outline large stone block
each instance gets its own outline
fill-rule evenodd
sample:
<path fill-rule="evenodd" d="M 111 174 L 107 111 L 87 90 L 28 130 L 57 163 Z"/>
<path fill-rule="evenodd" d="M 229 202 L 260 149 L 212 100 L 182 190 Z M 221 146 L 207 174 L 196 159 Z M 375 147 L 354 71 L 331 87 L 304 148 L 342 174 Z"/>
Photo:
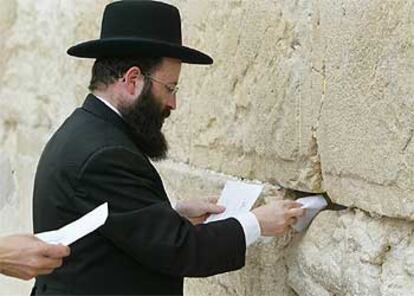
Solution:
<path fill-rule="evenodd" d="M 169 1 L 178 5 L 182 12 L 184 37 L 186 43 L 206 51 L 216 59 L 212 67 L 190 66 L 183 68 L 182 89 L 178 99 L 178 109 L 166 125 L 166 132 L 171 145 L 171 157 L 189 164 L 246 178 L 263 180 L 293 188 L 309 191 L 321 191 L 319 160 L 312 131 L 319 111 L 319 97 L 314 100 L 311 95 L 314 83 L 317 89 L 322 84 L 320 75 L 314 77 L 311 84 L 312 28 L 312 1 L 215 1 L 203 0 L 199 1 Z"/>
<path fill-rule="evenodd" d="M 410 296 L 414 288 L 413 262 L 412 257 L 414 250 L 413 238 L 414 230 L 414 223 L 390 218 L 373 218 L 360 210 L 341 213 L 333 212 L 323 212 L 315 220 L 306 234 L 298 238 L 291 246 L 287 261 L 289 271 L 288 284 L 300 295 L 339 295 L 367 295 L 371 296 L 382 295 Z"/>
<path fill-rule="evenodd" d="M 412 141 L 414 121 L 414 46 L 414 24 L 412 20 L 414 5 L 413 1 L 391 1 L 321 1 L 318 8 L 319 20 L 318 29 L 324 57 L 323 66 L 325 70 L 326 82 L 317 137 L 323 172 L 324 187 L 336 202 L 388 216 L 414 219 L 414 146 Z"/>
<path fill-rule="evenodd" d="M 99 26 L 104 5 L 111 1 L 55 1 L 51 0 L 41 1 L 29 1 L 19 0 L 14 2 L 15 17 L 11 26 L 2 42 L 2 55 L 7 55 L 8 59 L 3 63 L 0 79 L 1 86 L 0 93 L 0 109 L 8 110 L 6 117 L 13 117 L 20 124 L 30 127 L 42 127 L 50 130 L 56 128 L 63 120 L 81 101 L 88 91 L 87 86 L 90 76 L 91 61 L 71 58 L 66 53 L 67 48 L 76 43 L 88 39 L 97 38 L 99 34 Z"/>

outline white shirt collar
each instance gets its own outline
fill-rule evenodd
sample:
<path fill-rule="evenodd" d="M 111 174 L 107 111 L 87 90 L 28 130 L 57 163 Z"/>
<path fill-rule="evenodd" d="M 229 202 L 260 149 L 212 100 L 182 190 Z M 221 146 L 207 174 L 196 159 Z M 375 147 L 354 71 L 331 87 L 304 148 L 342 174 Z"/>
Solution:
<path fill-rule="evenodd" d="M 94 95 L 94 96 L 107 106 L 122 118 L 122 114 L 120 113 L 118 109 L 117 109 L 111 104 L 106 100 L 103 98 L 96 95 Z"/>

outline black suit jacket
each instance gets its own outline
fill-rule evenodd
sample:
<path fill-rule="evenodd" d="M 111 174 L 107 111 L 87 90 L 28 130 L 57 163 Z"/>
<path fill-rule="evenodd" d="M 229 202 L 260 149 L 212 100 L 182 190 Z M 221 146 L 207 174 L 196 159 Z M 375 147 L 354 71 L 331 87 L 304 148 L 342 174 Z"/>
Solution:
<path fill-rule="evenodd" d="M 194 226 L 175 212 L 171 207 L 159 175 L 146 156 L 136 147 L 135 141 L 123 119 L 92 95 L 88 95 L 82 108 L 78 108 L 63 124 L 46 145 L 38 165 L 35 181 L 33 207 L 34 229 L 36 233 L 55 229 L 73 221 L 104 202 L 109 202 L 109 218 L 103 227 L 71 245 L 72 254 L 64 262 L 63 266 L 50 275 L 37 277 L 34 290 L 35 295 L 50 294 L 103 294 L 107 295 L 148 294 L 179 295 L 183 290 L 183 277 L 203 277 L 241 268 L 244 264 L 246 247 L 243 230 L 237 220 L 229 219 L 204 225 Z"/>

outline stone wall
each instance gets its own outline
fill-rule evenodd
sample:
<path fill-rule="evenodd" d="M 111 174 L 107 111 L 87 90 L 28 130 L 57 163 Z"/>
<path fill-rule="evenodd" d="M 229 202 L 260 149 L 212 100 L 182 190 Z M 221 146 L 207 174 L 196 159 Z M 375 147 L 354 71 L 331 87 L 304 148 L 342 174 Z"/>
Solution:
<path fill-rule="evenodd" d="M 413 137 L 414 109 L 414 2 L 399 0 L 296 0 L 196 0 L 170 0 L 182 10 L 184 42 L 210 53 L 216 60 L 212 67 L 184 65 L 177 109 L 166 123 L 165 131 L 170 144 L 169 160 L 157 164 L 171 198 L 186 199 L 217 195 L 226 180 L 236 178 L 262 182 L 267 186 L 260 202 L 285 198 L 285 188 L 310 192 L 327 192 L 334 201 L 351 207 L 343 212 L 322 212 L 304 235 L 289 233 L 280 238 L 260 241 L 249 249 L 245 269 L 205 279 L 187 279 L 186 295 L 411 295 L 414 288 L 414 196 L 414 153 Z M 85 0 L 0 0 L 0 213 L 0 234 L 31 231 L 31 194 L 34 171 L 43 145 L 74 107 L 81 103 L 87 90 L 91 61 L 73 59 L 64 54 L 71 44 L 98 36 L 101 12 L 107 1 Z M 0 277 L 0 294 L 27 294 L 31 284 Z"/>

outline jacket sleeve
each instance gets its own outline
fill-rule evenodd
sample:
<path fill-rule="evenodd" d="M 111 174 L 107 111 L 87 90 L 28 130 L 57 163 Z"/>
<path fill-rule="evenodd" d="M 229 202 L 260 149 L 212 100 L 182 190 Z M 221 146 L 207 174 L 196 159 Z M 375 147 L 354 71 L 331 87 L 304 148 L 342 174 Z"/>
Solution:
<path fill-rule="evenodd" d="M 151 165 L 142 155 L 122 147 L 114 147 L 101 150 L 90 157 L 81 170 L 78 177 L 79 186 L 76 195 L 75 201 L 80 211 L 84 213 L 105 202 L 109 203 L 109 217 L 104 226 L 100 228 L 100 233 L 125 252 L 131 256 L 141 264 L 152 270 L 174 276 L 189 277 L 197 277 L 208 276 L 238 269 L 244 266 L 246 249 L 244 233 L 242 228 L 238 221 L 232 218 L 222 221 L 194 226 L 175 212 L 167 200 L 158 175 Z"/>

